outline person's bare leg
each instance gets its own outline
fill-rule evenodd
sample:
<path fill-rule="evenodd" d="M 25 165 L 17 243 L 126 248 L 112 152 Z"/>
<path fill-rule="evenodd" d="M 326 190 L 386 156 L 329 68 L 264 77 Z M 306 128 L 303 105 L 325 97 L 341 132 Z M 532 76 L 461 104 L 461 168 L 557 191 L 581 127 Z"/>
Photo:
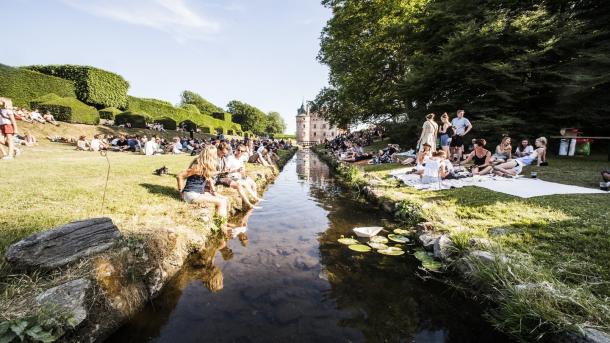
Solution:
<path fill-rule="evenodd" d="M 255 206 L 250 202 L 250 201 L 247 194 L 246 193 L 243 188 L 240 184 L 234 181 L 234 182 L 231 183 L 230 187 L 238 191 L 239 194 L 242 200 L 247 206 L 251 208 Z"/>
<path fill-rule="evenodd" d="M 15 153 L 15 147 L 14 143 L 13 134 L 6 134 L 6 143 L 8 147 L 8 156 L 13 157 L 14 157 Z"/>
<path fill-rule="evenodd" d="M 609 182 L 610 180 L 610 173 L 608 172 L 603 172 L 602 174 L 602 178 L 605 179 L 603 180 Z"/>
<path fill-rule="evenodd" d="M 215 214 L 222 217 L 227 217 L 228 209 L 227 211 L 228 205 L 227 207 L 228 202 L 227 199 L 221 196 L 216 196 L 206 193 L 192 203 L 202 204 L 200 203 L 212 203 L 215 207 Z"/>
<path fill-rule="evenodd" d="M 488 166 L 486 167 L 481 170 L 479 170 L 479 175 L 485 175 L 490 173 L 493 169 L 493 167 L 492 166 Z"/>

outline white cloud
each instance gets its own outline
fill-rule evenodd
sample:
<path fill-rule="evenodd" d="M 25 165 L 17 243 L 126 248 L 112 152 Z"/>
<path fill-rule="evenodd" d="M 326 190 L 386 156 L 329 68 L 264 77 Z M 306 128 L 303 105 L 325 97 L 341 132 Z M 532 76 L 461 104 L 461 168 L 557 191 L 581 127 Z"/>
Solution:
<path fill-rule="evenodd" d="M 220 27 L 219 23 L 204 17 L 188 6 L 184 0 L 131 0 L 127 1 L 115 0 L 63 0 L 67 5 L 100 17 L 104 17 L 134 25 L 149 27 L 169 34 L 179 41 L 184 41 L 192 39 L 204 39 L 219 31 Z"/>

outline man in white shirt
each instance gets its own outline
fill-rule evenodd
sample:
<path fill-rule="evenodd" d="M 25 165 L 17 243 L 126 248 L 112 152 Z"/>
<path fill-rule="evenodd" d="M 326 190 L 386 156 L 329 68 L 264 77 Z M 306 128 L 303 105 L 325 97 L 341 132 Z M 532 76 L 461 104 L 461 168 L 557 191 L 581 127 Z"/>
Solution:
<path fill-rule="evenodd" d="M 450 143 L 451 155 L 457 157 L 457 162 L 461 161 L 463 155 L 464 149 L 464 136 L 472 129 L 472 125 L 468 119 L 464 117 L 464 110 L 457 110 L 457 117 L 453 119 L 451 123 L 455 133 Z"/>
<path fill-rule="evenodd" d="M 529 143 L 528 139 L 522 139 L 521 144 L 517 147 L 515 152 L 515 156 L 520 157 L 522 157 L 530 155 L 534 150 L 533 146 L 529 144 Z"/>

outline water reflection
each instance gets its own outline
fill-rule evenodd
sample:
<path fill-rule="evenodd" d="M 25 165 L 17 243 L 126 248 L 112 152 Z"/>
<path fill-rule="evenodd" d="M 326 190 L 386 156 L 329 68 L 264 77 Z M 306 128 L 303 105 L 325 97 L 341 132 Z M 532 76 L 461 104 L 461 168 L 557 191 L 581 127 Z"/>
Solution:
<path fill-rule="evenodd" d="M 398 257 L 354 253 L 336 242 L 341 235 L 349 235 L 354 226 L 393 225 L 384 215 L 340 188 L 333 180 L 326 165 L 307 151 L 300 151 L 266 193 L 264 208 L 250 213 L 242 219 L 249 227 L 247 234 L 233 238 L 218 237 L 211 242 L 208 250 L 194 261 L 195 267 L 186 269 L 164 290 L 162 295 L 111 338 L 112 342 L 139 342 L 143 341 L 166 342 L 287 342 L 347 342 L 376 341 L 391 342 L 461 342 L 506 341 L 483 322 L 476 307 L 441 284 L 423 281 L 417 277 L 417 262 L 409 255 Z"/>

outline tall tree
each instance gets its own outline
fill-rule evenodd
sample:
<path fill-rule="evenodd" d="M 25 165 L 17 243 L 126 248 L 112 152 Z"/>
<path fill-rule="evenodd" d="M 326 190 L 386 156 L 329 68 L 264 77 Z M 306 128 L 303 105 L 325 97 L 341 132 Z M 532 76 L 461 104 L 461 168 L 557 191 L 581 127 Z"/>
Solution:
<path fill-rule="evenodd" d="M 227 104 L 227 111 L 232 114 L 233 121 L 240 124 L 243 130 L 247 131 L 251 131 L 257 134 L 261 134 L 265 133 L 267 118 L 265 113 L 259 109 L 246 103 L 235 100 L 233 100 Z"/>
<path fill-rule="evenodd" d="M 266 127 L 265 132 L 270 134 L 279 133 L 283 133 L 286 129 L 286 124 L 284 120 L 281 116 L 280 113 L 272 111 L 267 114 L 266 119 Z"/>
<path fill-rule="evenodd" d="M 214 113 L 220 112 L 224 112 L 223 109 L 213 104 L 205 99 L 200 95 L 194 92 L 186 90 L 181 93 L 181 105 L 191 104 L 196 106 L 202 114 L 208 115 L 210 116 Z"/>

